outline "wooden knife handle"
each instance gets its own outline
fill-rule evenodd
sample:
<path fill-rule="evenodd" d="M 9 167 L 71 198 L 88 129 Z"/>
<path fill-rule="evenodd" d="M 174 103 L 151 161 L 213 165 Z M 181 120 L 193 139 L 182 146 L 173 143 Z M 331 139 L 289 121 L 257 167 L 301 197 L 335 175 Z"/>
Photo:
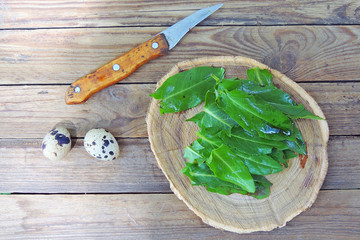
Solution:
<path fill-rule="evenodd" d="M 141 66 L 152 59 L 159 57 L 167 53 L 169 49 L 168 44 L 163 34 L 159 34 L 142 44 L 126 53 L 115 59 L 91 73 L 79 79 L 70 85 L 66 93 L 65 100 L 66 104 L 72 104 L 83 103 L 95 93 L 109 86 L 114 84 L 130 75 Z"/>

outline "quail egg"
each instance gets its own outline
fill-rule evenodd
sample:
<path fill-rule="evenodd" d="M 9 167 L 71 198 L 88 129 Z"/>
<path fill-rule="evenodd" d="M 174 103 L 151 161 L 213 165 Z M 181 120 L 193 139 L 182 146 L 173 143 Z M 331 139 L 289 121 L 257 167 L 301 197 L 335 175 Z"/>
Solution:
<path fill-rule="evenodd" d="M 43 155 L 47 158 L 51 160 L 61 160 L 67 155 L 71 148 L 71 140 L 69 131 L 65 128 L 60 126 L 53 128 L 49 133 L 47 133 L 42 142 L 41 148 L 42 148 Z"/>
<path fill-rule="evenodd" d="M 100 128 L 98 129 L 92 129 L 86 133 L 84 140 L 84 146 L 86 151 L 92 156 L 100 160 L 115 160 L 119 155 L 119 146 L 114 136 L 108 131 L 104 129 Z"/>

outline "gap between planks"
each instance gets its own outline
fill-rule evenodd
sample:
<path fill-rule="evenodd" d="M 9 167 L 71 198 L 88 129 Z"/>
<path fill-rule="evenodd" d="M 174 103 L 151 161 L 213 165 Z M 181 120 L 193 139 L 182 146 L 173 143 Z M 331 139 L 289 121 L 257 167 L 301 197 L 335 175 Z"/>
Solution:
<path fill-rule="evenodd" d="M 154 195 L 152 194 L 161 195 L 166 195 L 164 194 L 170 195 L 174 193 L 170 192 L 101 192 L 81 193 L 69 193 L 65 192 L 53 193 L 35 193 L 37 192 L 31 193 L 14 192 L 12 193 L 1 193 L 0 195 L 14 195 L 12 196 L 19 195 L 45 195 L 43 196 L 52 195 Z M 329 191 L 327 192 L 336 191 L 360 191 L 360 188 L 340 189 L 341 188 L 337 189 L 320 189 L 320 192 Z"/>
<path fill-rule="evenodd" d="M 124 26 L 118 25 L 120 26 L 113 25 L 115 26 L 101 26 L 93 27 L 89 26 L 77 27 L 47 27 L 25 28 L 0 28 L 0 31 L 25 31 L 48 30 L 55 30 L 78 29 L 111 29 L 111 28 L 115 29 L 124 28 L 124 29 L 129 28 L 149 28 L 162 27 L 167 28 L 173 25 L 146 25 L 142 26 L 136 25 Z M 297 24 L 287 23 L 285 24 L 269 24 L 247 25 L 240 25 L 222 24 L 221 27 L 288 27 L 308 27 L 329 26 L 354 26 L 356 27 L 360 25 L 358 24 L 350 24 L 345 23 L 333 24 Z M 220 25 L 203 25 L 205 24 L 196 26 L 197 28 L 206 27 L 215 27 Z"/>
<path fill-rule="evenodd" d="M 20 84 L 22 83 L 6 84 L 1 84 L 0 82 L 0 87 L 8 87 L 17 86 L 21 87 L 26 86 L 68 86 L 71 84 L 69 83 L 50 83 L 46 84 L 42 83 L 28 83 Z M 332 80 L 312 81 L 297 81 L 295 82 L 299 84 L 304 83 L 320 83 L 318 84 L 327 83 L 335 83 L 333 84 L 340 83 L 355 83 L 360 82 L 360 79 L 355 79 L 357 80 Z M 151 85 L 151 84 L 155 85 L 158 83 L 156 82 L 121 82 L 121 81 L 113 85 L 125 86 L 128 85 Z"/>
<path fill-rule="evenodd" d="M 44 2 L 30 1 L 25 4 L 20 4 L 14 0 L 7 0 L 2 3 L 3 12 L 1 28 L 43 28 L 66 27 L 82 27 L 135 26 L 166 26 L 171 25 L 198 10 L 216 4 L 210 1 L 173 1 L 170 5 L 167 0 L 151 1 L 140 1 L 135 4 L 120 0 L 103 2 L 99 1 L 85 1 L 75 0 L 70 2 L 48 1 Z M 309 24 L 316 25 L 359 24 L 359 3 L 353 0 L 333 1 L 313 1 L 302 4 L 295 0 L 284 1 L 280 0 L 267 1 L 263 0 L 253 1 L 249 0 L 235 1 L 219 1 L 224 4 L 219 10 L 203 21 L 200 25 L 216 26 L 221 25 L 274 25 Z"/>

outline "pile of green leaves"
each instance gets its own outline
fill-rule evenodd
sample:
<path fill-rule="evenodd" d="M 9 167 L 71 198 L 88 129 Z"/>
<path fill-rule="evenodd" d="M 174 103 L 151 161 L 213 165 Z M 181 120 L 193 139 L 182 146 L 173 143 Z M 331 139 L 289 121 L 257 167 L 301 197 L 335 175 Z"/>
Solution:
<path fill-rule="evenodd" d="M 288 167 L 287 160 L 297 156 L 297 153 L 306 155 L 306 149 L 304 141 L 300 132 L 295 125 L 293 120 L 299 118 L 321 119 L 305 109 L 302 105 L 298 105 L 291 99 L 290 95 L 277 88 L 272 82 L 272 76 L 269 70 L 256 68 L 247 70 L 247 79 L 240 79 L 236 78 L 224 79 L 225 72 L 224 68 L 202 67 L 197 67 L 169 77 L 155 93 L 150 96 L 160 100 L 160 114 L 177 112 L 189 109 L 196 106 L 205 100 L 203 110 L 188 120 L 197 124 L 200 129 L 197 133 L 198 138 L 184 150 L 184 158 L 188 160 L 181 172 L 191 179 L 191 184 L 205 186 L 208 191 L 226 195 L 233 193 L 246 194 L 261 199 L 269 196 L 271 183 L 264 176 L 282 171 L 284 167 Z"/>

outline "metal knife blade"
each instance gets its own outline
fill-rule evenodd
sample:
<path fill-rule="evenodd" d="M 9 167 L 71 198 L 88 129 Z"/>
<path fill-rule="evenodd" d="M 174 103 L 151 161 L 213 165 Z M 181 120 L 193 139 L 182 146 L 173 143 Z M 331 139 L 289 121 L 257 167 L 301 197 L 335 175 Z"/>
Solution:
<path fill-rule="evenodd" d="M 171 50 L 181 39 L 186 33 L 194 27 L 213 13 L 220 8 L 223 4 L 218 4 L 213 6 L 201 9 L 178 22 L 173 25 L 160 33 L 164 34 L 167 41 L 169 45 L 169 50 Z"/>

